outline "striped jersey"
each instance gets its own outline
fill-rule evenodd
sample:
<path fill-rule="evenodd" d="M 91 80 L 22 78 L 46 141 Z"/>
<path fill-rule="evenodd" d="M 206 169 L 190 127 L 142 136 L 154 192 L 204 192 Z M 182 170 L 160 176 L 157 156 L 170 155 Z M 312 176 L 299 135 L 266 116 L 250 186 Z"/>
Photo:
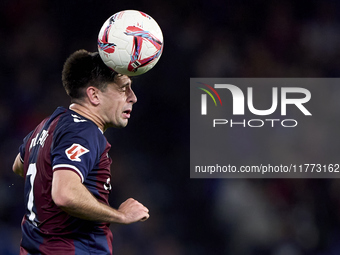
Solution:
<path fill-rule="evenodd" d="M 32 132 L 27 135 L 19 149 L 21 159 L 24 164 L 24 174 L 25 180 L 24 191 L 26 211 L 22 221 L 22 237 L 20 254 L 72 255 L 85 254 L 112 254 L 112 234 L 107 223 L 89 221 L 73 217 L 59 208 L 52 200 L 51 192 L 53 171 L 74 171 L 80 178 L 82 183 L 100 202 L 109 205 L 108 198 L 111 188 L 110 180 L 111 176 L 110 171 L 111 159 L 108 154 L 111 146 L 97 125 L 90 120 L 69 109 L 58 107 L 52 115 L 41 122 Z"/>

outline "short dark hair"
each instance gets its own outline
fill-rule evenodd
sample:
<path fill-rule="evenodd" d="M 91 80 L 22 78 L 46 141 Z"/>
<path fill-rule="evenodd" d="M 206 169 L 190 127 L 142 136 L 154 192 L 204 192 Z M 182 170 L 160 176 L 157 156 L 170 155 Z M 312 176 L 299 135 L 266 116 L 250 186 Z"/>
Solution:
<path fill-rule="evenodd" d="M 108 67 L 107 67 L 101 59 L 98 52 L 89 52 L 85 50 L 78 50 L 70 55 L 65 62 L 62 72 L 62 82 L 65 89 L 68 95 L 73 99 L 79 99 L 85 96 L 85 89 L 90 86 L 93 86 L 103 91 L 109 83 L 114 82 L 115 77 L 119 74 Z"/>

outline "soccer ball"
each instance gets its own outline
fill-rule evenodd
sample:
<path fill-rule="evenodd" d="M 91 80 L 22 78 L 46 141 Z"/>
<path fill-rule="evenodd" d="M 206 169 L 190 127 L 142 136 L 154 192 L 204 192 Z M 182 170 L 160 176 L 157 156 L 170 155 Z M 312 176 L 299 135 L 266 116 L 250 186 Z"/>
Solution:
<path fill-rule="evenodd" d="M 163 37 L 161 29 L 155 20 L 148 15 L 140 11 L 134 10 L 126 10 L 114 14 L 108 19 L 105 22 L 100 30 L 98 37 L 98 50 L 101 58 L 106 65 L 116 72 L 130 76 L 140 75 L 148 71 L 154 67 L 158 61 L 163 51 Z"/>

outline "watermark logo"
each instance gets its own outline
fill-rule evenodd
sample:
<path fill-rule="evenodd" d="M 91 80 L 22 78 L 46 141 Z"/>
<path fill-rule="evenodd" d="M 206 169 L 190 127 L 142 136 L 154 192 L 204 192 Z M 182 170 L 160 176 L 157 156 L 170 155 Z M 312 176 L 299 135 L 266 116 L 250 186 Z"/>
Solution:
<path fill-rule="evenodd" d="M 296 106 L 304 115 L 312 115 L 303 104 L 307 103 L 311 99 L 311 95 L 310 91 L 304 88 L 292 87 L 281 87 L 281 115 L 287 115 L 287 105 L 291 104 Z M 234 85 L 228 84 L 216 84 L 213 86 L 217 89 L 228 89 L 231 93 L 233 100 L 233 115 L 245 115 L 245 98 L 244 94 L 240 88 Z M 248 86 L 247 91 L 247 102 L 248 110 L 255 115 L 263 116 L 265 115 L 269 115 L 275 112 L 278 106 L 278 88 L 273 86 L 272 91 L 272 106 L 268 109 L 262 110 L 254 108 L 253 97 L 253 88 Z M 207 95 L 202 93 L 201 98 L 201 115 L 207 115 Z M 222 107 L 222 102 L 220 97 L 214 88 L 207 84 L 201 83 L 211 89 L 219 99 L 221 105 Z M 304 96 L 300 98 L 288 98 L 288 95 L 293 93 L 296 94 L 301 94 Z M 208 93 L 213 100 L 216 106 L 217 106 L 216 100 L 213 96 L 208 90 L 202 88 L 198 88 Z"/>
<path fill-rule="evenodd" d="M 246 93 L 244 93 L 240 87 L 232 84 L 214 84 L 213 87 L 203 82 L 196 82 L 204 86 L 198 88 L 206 93 L 201 94 L 201 115 L 208 115 L 208 109 L 207 96 L 208 94 L 216 106 L 220 105 L 224 107 L 220 113 L 223 113 L 223 109 L 228 106 L 222 104 L 222 101 L 220 95 L 227 93 L 231 95 L 232 99 L 232 116 L 241 116 L 249 113 L 258 116 L 267 116 L 276 113 L 276 115 L 287 116 L 287 106 L 294 107 L 305 116 L 310 116 L 312 115 L 305 105 L 305 104 L 311 100 L 311 93 L 308 89 L 300 87 L 269 87 L 271 94 L 266 95 L 266 100 L 271 99 L 269 107 L 264 107 L 267 109 L 259 109 L 254 106 L 254 91 L 253 87 L 246 87 Z M 266 122 L 271 123 L 271 126 L 274 127 L 274 123 L 279 121 L 283 127 L 295 127 L 299 123 L 294 119 L 253 119 L 247 120 L 245 119 L 240 122 L 220 118 L 213 120 L 213 128 L 217 125 L 225 124 L 229 123 L 232 126 L 237 124 L 252 127 L 262 127 Z M 280 111 L 280 114 L 275 112 Z"/>
<path fill-rule="evenodd" d="M 208 94 L 213 100 L 216 107 L 217 105 L 216 101 L 214 97 L 210 91 L 204 88 L 198 87 L 203 91 L 207 93 L 207 94 L 203 94 L 201 96 L 201 115 L 207 115 L 207 95 Z M 219 101 L 221 106 L 222 106 L 222 102 L 220 97 L 216 90 L 214 88 L 207 84 L 200 82 L 198 82 L 198 83 L 203 85 L 210 89 L 217 97 Z"/>
<path fill-rule="evenodd" d="M 202 77 L 204 78 L 190 78 L 190 119 L 188 140 L 190 138 L 190 178 L 197 178 L 251 178 L 339 178 L 338 167 L 339 162 L 334 162 L 334 148 L 340 146 L 335 136 L 337 124 L 334 120 L 339 118 L 340 114 L 332 110 L 335 106 L 340 95 L 339 84 L 340 78 L 283 78 L 267 77 L 237 78 L 231 77 L 223 78 Z M 312 155 L 322 155 L 322 162 L 314 162 L 318 159 Z M 320 139 L 324 140 L 328 146 L 320 146 Z M 307 163 L 306 160 L 315 160 Z"/>

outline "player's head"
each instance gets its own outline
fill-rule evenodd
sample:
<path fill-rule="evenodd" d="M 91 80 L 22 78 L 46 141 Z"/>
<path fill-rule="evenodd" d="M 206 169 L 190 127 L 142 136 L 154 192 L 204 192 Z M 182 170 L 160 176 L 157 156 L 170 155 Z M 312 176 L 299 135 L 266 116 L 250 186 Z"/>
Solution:
<path fill-rule="evenodd" d="M 63 85 L 67 93 L 71 98 L 72 103 L 80 105 L 87 104 L 100 123 L 98 123 L 104 130 L 108 127 L 115 127 L 120 128 L 126 126 L 132 110 L 132 105 L 136 103 L 137 99 L 131 87 L 131 80 L 128 76 L 116 73 L 106 66 L 98 53 L 91 53 L 84 50 L 80 50 L 73 53 L 66 61 L 62 73 L 62 77 Z"/>
<path fill-rule="evenodd" d="M 117 76 L 121 76 L 109 68 L 104 64 L 97 52 L 93 53 L 89 52 L 85 50 L 78 50 L 70 55 L 65 62 L 62 73 L 62 82 L 65 89 L 67 93 L 71 98 L 72 101 L 83 98 L 85 95 L 86 88 L 89 86 L 93 86 L 101 90 L 105 90 L 106 86 L 110 83 L 114 82 Z"/>

